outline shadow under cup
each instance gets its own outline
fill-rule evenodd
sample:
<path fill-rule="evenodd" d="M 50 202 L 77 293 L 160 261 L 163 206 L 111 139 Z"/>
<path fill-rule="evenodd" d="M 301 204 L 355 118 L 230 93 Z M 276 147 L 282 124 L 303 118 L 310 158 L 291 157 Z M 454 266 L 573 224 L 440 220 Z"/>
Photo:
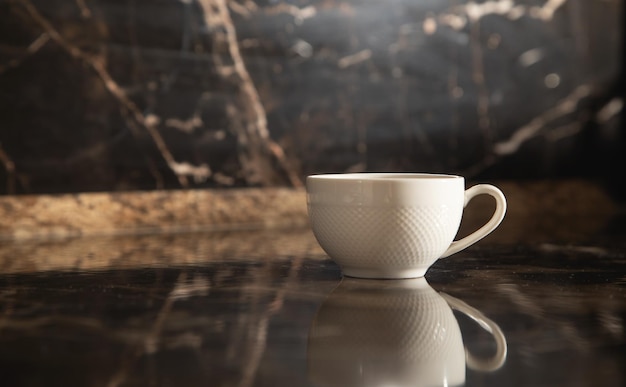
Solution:
<path fill-rule="evenodd" d="M 344 274 L 348 276 L 366 278 L 408 278 L 421 277 L 437 259 L 457 252 L 474 243 L 496 228 L 504 216 L 506 205 L 503 193 L 491 185 L 476 185 L 465 192 L 465 178 L 452 175 L 375 173 L 346 174 L 311 175 L 307 179 L 307 201 L 312 230 L 317 240 L 328 255 L 340 265 Z M 461 241 L 452 242 L 460 226 L 464 205 L 477 194 L 490 194 L 496 198 L 497 206 L 496 213 L 486 225 Z"/>

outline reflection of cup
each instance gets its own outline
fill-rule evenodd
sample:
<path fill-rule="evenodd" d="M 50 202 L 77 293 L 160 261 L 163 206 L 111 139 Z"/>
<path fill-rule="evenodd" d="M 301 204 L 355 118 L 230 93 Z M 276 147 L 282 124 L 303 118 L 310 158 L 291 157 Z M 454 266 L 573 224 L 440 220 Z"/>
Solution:
<path fill-rule="evenodd" d="M 466 355 L 459 326 L 450 306 L 466 314 L 494 336 L 498 349 L 492 359 L 480 360 L 467 353 L 467 363 L 469 367 L 486 371 L 495 370 L 503 364 L 506 357 L 506 341 L 499 327 L 475 309 L 450 296 L 438 293 L 430 287 L 424 278 L 406 280 L 386 281 L 369 281 L 346 279 L 332 292 L 318 311 L 309 333 L 308 354 L 309 375 L 315 387 L 320 387 L 439 386 L 455 386 L 465 384 Z"/>
<path fill-rule="evenodd" d="M 307 200 L 312 229 L 321 246 L 342 268 L 344 274 L 354 277 L 373 278 L 409 278 L 423 276 L 427 269 L 439 258 L 448 256 L 466 248 L 486 236 L 500 224 L 506 212 L 506 200 L 501 191 L 492 185 L 477 185 L 465 190 L 463 177 L 448 175 L 381 173 L 359 173 L 355 174 L 338 174 L 316 175 L 307 177 Z M 496 198 L 496 210 L 491 219 L 477 231 L 457 241 L 452 242 L 460 224 L 464 207 L 475 195 L 488 194 Z"/>

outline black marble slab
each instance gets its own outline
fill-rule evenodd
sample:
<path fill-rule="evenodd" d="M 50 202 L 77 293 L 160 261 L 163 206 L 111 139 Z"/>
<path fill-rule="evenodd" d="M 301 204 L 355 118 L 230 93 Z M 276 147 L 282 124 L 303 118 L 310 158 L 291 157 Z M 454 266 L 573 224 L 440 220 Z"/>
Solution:
<path fill-rule="evenodd" d="M 623 106 L 623 1 L 551 0 L 404 0 L 382 1 L 139 0 L 119 1 L 75 0 L 2 0 L 0 4 L 0 192 L 8 194 L 280 185 L 300 186 L 305 174 L 333 171 L 412 171 L 460 173 L 475 179 L 601 176 L 624 192 L 626 135 L 618 119 Z"/>
<path fill-rule="evenodd" d="M 424 300 L 438 303 L 441 314 L 452 313 L 445 305 L 452 297 L 472 307 L 496 324 L 506 339 L 507 351 L 503 364 L 488 361 L 497 355 L 494 337 L 462 313 L 453 314 L 464 344 L 478 363 L 461 364 L 466 386 L 623 386 L 626 381 L 626 217 L 617 211 L 612 217 L 570 216 L 561 226 L 573 230 L 567 234 L 544 232 L 541 238 L 522 233 L 513 224 L 499 232 L 508 234 L 502 239 L 488 239 L 433 266 L 419 288 L 413 282 L 342 279 L 340 270 L 319 248 L 309 230 L 114 237 L 103 239 L 83 238 L 71 243 L 52 241 L 13 243 L 13 259 L 5 254 L 0 272 L 0 376 L 4 385 L 19 386 L 61 385 L 68 386 L 340 386 L 370 386 L 368 380 L 400 386 L 400 373 L 423 365 L 423 359 L 443 353 L 437 345 L 419 345 L 401 338 L 417 338 L 428 332 L 427 316 L 437 322 Z M 427 373 L 410 375 L 411 386 L 420 385 Z M 31 257 L 31 264 L 11 268 L 10 263 Z M 328 359 L 338 359 L 339 366 L 328 366 Z M 602 223 L 591 231 L 587 224 Z"/>

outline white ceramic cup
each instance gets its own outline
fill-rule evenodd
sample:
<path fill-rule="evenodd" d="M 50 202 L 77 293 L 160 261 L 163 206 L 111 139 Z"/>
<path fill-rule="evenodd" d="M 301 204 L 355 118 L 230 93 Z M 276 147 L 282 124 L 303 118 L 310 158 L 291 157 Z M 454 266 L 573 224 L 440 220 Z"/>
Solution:
<path fill-rule="evenodd" d="M 480 184 L 465 190 L 464 178 L 459 176 L 435 174 L 383 173 L 357 173 L 353 174 L 328 174 L 308 176 L 306 181 L 308 210 L 313 233 L 325 252 L 340 265 L 344 274 L 351 277 L 370 278 L 408 278 L 421 277 L 437 259 L 447 257 L 475 243 L 493 231 L 503 219 L 506 211 L 506 200 L 502 192 L 492 185 Z M 472 198 L 481 194 L 492 195 L 496 201 L 496 210 L 490 220 L 475 232 L 457 241 L 452 242 L 460 225 L 463 209 Z"/>
<path fill-rule="evenodd" d="M 457 299 L 434 290 L 424 278 L 384 281 L 348 279 L 343 280 L 320 307 L 312 323 L 308 339 L 307 353 L 309 378 L 316 387 L 369 387 L 392 386 L 400 387 L 441 386 L 459 386 L 465 383 L 466 367 L 484 372 L 494 371 L 504 364 L 507 354 L 506 338 L 499 327 L 476 309 Z M 485 358 L 477 358 L 464 348 L 461 331 L 451 309 L 455 309 L 470 317 L 493 336 L 496 349 L 492 356 Z"/>

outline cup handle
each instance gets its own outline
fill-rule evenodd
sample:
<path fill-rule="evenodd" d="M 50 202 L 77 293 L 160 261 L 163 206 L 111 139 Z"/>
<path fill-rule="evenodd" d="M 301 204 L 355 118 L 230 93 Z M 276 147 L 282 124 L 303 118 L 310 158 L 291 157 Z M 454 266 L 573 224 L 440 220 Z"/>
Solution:
<path fill-rule="evenodd" d="M 470 318 L 485 330 L 493 335 L 496 343 L 496 353 L 491 358 L 485 359 L 481 359 L 477 358 L 466 349 L 466 362 L 468 367 L 474 370 L 488 372 L 497 370 L 504 364 L 507 356 L 507 344 L 505 336 L 497 324 L 485 316 L 480 311 L 460 300 L 445 293 L 439 293 L 452 308 L 461 312 Z"/>
<path fill-rule="evenodd" d="M 501 190 L 492 185 L 486 184 L 478 184 L 466 190 L 464 196 L 464 206 L 465 208 L 471 199 L 478 195 L 485 194 L 489 195 L 495 198 L 496 202 L 496 208 L 494 214 L 488 222 L 480 228 L 471 234 L 457 241 L 453 241 L 449 247 L 440 258 L 445 258 L 462 250 L 479 241 L 493 231 L 501 222 L 505 216 L 507 205 L 505 197 Z"/>

